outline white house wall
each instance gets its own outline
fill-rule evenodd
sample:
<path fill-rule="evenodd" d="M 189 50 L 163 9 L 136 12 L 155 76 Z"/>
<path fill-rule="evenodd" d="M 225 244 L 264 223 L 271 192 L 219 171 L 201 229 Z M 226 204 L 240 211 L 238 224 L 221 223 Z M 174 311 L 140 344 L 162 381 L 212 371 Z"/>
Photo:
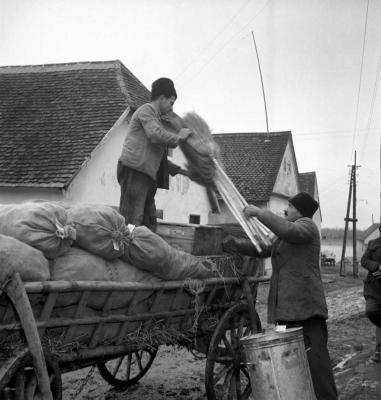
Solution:
<path fill-rule="evenodd" d="M 128 119 L 127 118 L 114 126 L 73 180 L 66 193 L 66 200 L 73 203 L 97 203 L 115 206 L 119 206 L 120 194 L 120 187 L 116 177 L 116 168 L 128 126 Z M 210 207 L 204 188 L 192 182 L 186 177 L 178 175 L 170 178 L 170 191 L 159 189 L 155 198 L 157 209 L 163 209 L 164 220 L 182 223 L 188 223 L 190 214 L 200 215 L 200 224 L 206 224 Z M 172 161 L 179 165 L 184 163 L 184 158 L 180 149 L 174 149 Z"/>
<path fill-rule="evenodd" d="M 35 200 L 55 201 L 59 201 L 63 199 L 62 191 L 60 189 L 52 188 L 40 188 L 18 187 L 0 187 L 0 204 L 7 204 L 18 203 Z"/>
<path fill-rule="evenodd" d="M 71 183 L 65 195 L 66 200 L 72 203 L 97 203 L 115 206 L 119 206 L 120 194 L 120 188 L 116 176 L 116 171 L 118 159 L 120 155 L 126 131 L 128 127 L 128 121 L 126 117 L 119 125 L 113 127 L 99 146 L 95 150 L 90 158 L 75 177 Z"/>
<path fill-rule="evenodd" d="M 273 192 L 277 194 L 282 195 L 289 197 L 293 196 L 299 192 L 298 175 L 297 165 L 296 164 L 294 155 L 292 151 L 291 141 L 289 140 L 285 150 L 284 154 L 279 171 L 274 185 Z"/>
<path fill-rule="evenodd" d="M 321 232 L 322 218 L 322 213 L 320 209 L 320 207 L 315 213 L 313 217 L 313 220 L 316 224 L 319 230 L 319 232 Z M 319 202 L 320 202 L 318 191 L 317 182 L 315 179 L 314 197 L 315 200 Z"/>
<path fill-rule="evenodd" d="M 191 214 L 200 216 L 200 224 L 208 224 L 208 215 L 210 211 L 210 206 L 205 189 L 201 186 L 191 181 L 186 177 L 181 175 L 177 175 L 169 178 L 169 190 L 158 189 L 155 199 L 157 209 L 163 210 L 163 219 L 170 222 L 189 223 L 189 218 Z M 180 149 L 176 148 L 170 158 L 173 163 L 184 167 L 185 161 L 184 155 Z"/>

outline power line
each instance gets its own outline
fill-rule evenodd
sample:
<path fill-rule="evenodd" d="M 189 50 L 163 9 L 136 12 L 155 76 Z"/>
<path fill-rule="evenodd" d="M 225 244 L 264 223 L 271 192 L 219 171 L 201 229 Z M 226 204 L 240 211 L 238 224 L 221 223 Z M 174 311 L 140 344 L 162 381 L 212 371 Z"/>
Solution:
<path fill-rule="evenodd" d="M 214 60 L 216 56 L 220 54 L 222 50 L 242 33 L 252 22 L 267 6 L 270 1 L 271 0 L 268 0 L 265 4 L 247 23 L 229 39 L 213 54 L 209 60 L 205 62 L 197 72 L 181 85 L 180 83 L 179 87 L 182 88 L 195 79 L 210 63 L 210 62 Z M 250 34 L 246 34 L 245 37 L 249 35 Z"/>
<path fill-rule="evenodd" d="M 361 156 L 362 156 L 365 150 L 368 137 L 368 135 L 371 125 L 373 121 L 374 110 L 374 106 L 376 101 L 378 88 L 381 68 L 381 52 L 379 55 L 377 71 L 373 91 L 371 105 L 370 112 L 368 120 L 366 133 L 365 136 L 361 150 Z"/>
<path fill-rule="evenodd" d="M 357 130 L 358 116 L 360 97 L 362 81 L 363 63 L 364 59 L 365 47 L 367 29 L 368 15 L 369 4 L 369 0 L 367 2 L 366 14 L 365 19 L 364 33 L 363 37 L 362 54 L 361 61 L 360 74 L 357 101 L 355 119 L 355 123 L 354 127 L 352 145 L 351 153 L 350 157 L 352 158 L 353 151 L 354 151 L 356 132 Z"/>
<path fill-rule="evenodd" d="M 202 48 L 200 52 L 196 53 L 192 61 L 187 64 L 180 72 L 180 73 L 175 76 L 175 80 L 178 80 L 189 68 L 192 65 L 197 61 L 199 56 L 205 53 L 205 52 L 211 45 L 231 24 L 241 12 L 250 2 L 252 0 L 247 0 L 244 4 L 240 6 L 238 10 L 229 20 L 223 27 L 222 29 L 218 31 L 208 43 Z"/>

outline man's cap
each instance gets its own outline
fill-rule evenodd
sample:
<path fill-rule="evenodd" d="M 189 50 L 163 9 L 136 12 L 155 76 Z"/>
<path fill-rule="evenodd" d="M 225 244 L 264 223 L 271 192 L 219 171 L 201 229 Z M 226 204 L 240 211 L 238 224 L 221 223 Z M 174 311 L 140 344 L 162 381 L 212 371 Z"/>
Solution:
<path fill-rule="evenodd" d="M 309 193 L 304 192 L 300 192 L 293 197 L 289 199 L 289 203 L 290 203 L 303 215 L 301 216 L 312 218 L 312 217 L 319 207 L 319 203 L 308 194 Z"/>
<path fill-rule="evenodd" d="M 152 83 L 151 92 L 151 100 L 153 100 L 157 99 L 160 95 L 164 95 L 165 97 L 169 98 L 173 96 L 177 98 L 177 94 L 174 85 L 173 81 L 171 79 L 163 77 L 156 80 Z"/>

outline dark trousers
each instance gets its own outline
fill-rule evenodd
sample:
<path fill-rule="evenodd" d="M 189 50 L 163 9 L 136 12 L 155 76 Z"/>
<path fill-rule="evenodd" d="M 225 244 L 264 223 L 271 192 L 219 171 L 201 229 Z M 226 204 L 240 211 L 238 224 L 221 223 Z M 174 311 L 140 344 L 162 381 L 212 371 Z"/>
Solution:
<path fill-rule="evenodd" d="M 117 168 L 117 178 L 121 189 L 121 193 L 119 211 L 125 218 L 127 224 L 132 224 L 137 226 L 144 225 L 156 233 L 157 221 L 155 200 L 155 196 L 157 189 L 157 182 L 147 175 L 126 166 L 119 161 Z"/>
<path fill-rule="evenodd" d="M 311 376 L 315 393 L 317 400 L 337 400 L 338 396 L 327 346 L 328 336 L 326 321 L 322 318 L 317 317 L 302 321 L 284 322 L 286 321 L 278 321 L 279 324 L 286 325 L 289 327 L 303 327 L 303 332 L 305 345 L 307 352 L 307 357 L 311 373 Z"/>
<path fill-rule="evenodd" d="M 365 309 L 366 315 L 372 323 L 378 327 L 381 327 L 381 304 L 380 302 L 377 298 L 368 296 L 364 299 L 366 300 L 366 304 Z"/>

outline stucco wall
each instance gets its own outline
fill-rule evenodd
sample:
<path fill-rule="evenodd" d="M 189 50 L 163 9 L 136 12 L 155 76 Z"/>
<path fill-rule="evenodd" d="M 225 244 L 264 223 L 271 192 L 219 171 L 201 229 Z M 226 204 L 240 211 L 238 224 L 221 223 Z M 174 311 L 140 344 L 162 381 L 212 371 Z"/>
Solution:
<path fill-rule="evenodd" d="M 189 223 L 190 214 L 199 215 L 201 224 L 208 224 L 208 215 L 210 211 L 210 206 L 205 189 L 201 186 L 191 181 L 186 177 L 181 175 L 177 175 L 173 177 L 170 175 L 169 190 L 158 189 L 155 199 L 157 209 L 163 209 L 163 219 L 166 221 L 184 223 Z M 170 158 L 176 165 L 184 166 L 185 162 L 184 156 L 180 149 L 176 148 Z"/>
<path fill-rule="evenodd" d="M 124 117 L 111 130 L 86 164 L 73 180 L 65 196 L 69 202 L 78 203 L 96 203 L 119 206 L 120 194 L 120 188 L 116 176 L 116 167 L 128 126 L 128 118 Z M 200 215 L 200 224 L 206 224 L 210 208 L 204 188 L 192 182 L 185 176 L 170 177 L 170 191 L 159 189 L 155 198 L 157 209 L 162 209 L 164 220 L 173 222 L 188 223 L 190 214 Z M 175 149 L 171 158 L 178 165 L 184 164 L 184 158 L 180 149 Z"/>
<path fill-rule="evenodd" d="M 126 116 L 120 122 L 116 124 L 93 153 L 91 157 L 74 178 L 65 194 L 66 200 L 73 203 L 96 203 L 117 206 L 119 205 L 120 191 L 119 185 L 116 178 L 116 167 L 128 125 L 128 120 Z"/>
<path fill-rule="evenodd" d="M 14 187 L 16 188 L 8 187 L 0 187 L 0 204 L 5 204 L 18 203 L 33 200 L 59 201 L 63 199 L 63 195 L 61 189 L 47 188 L 32 188 L 24 187 L 26 188 Z"/>
<path fill-rule="evenodd" d="M 273 192 L 274 193 L 290 197 L 294 195 L 299 192 L 298 176 L 298 172 L 294 157 L 292 150 L 291 141 L 289 140 L 286 148 L 276 180 L 274 185 Z"/>

